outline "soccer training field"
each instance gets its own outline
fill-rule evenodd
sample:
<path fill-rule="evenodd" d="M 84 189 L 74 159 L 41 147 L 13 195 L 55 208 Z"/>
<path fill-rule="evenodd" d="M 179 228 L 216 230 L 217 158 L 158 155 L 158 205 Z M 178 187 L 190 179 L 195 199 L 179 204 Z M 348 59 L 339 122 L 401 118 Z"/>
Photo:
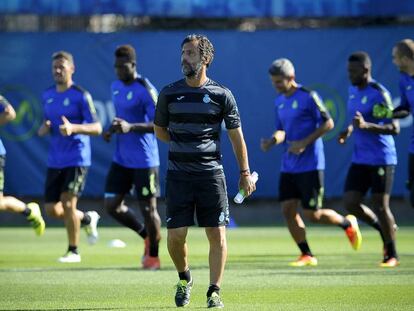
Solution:
<path fill-rule="evenodd" d="M 414 227 L 399 228 L 397 244 L 402 265 L 393 269 L 378 268 L 382 256 L 380 239 L 377 233 L 363 226 L 363 242 L 361 250 L 357 252 L 352 250 L 342 230 L 334 227 L 308 227 L 308 241 L 320 264 L 316 267 L 295 268 L 287 266 L 288 262 L 296 258 L 298 252 L 285 227 L 269 228 L 237 228 L 228 230 L 229 255 L 221 294 L 227 310 L 414 310 Z M 81 237 L 82 264 L 59 264 L 55 260 L 66 251 L 66 236 L 63 228 L 48 228 L 44 236 L 36 238 L 30 228 L 0 228 L 0 310 L 161 310 L 174 308 L 174 285 L 177 281 L 177 275 L 167 252 L 164 231 L 160 250 L 162 271 L 141 271 L 140 260 L 143 250 L 143 242 L 125 228 L 100 228 L 100 242 L 94 246 L 87 245 L 85 235 Z M 189 309 L 206 309 L 205 293 L 208 285 L 208 247 L 203 230 L 191 227 L 189 235 L 190 260 L 194 284 Z M 127 243 L 126 248 L 108 248 L 107 241 L 118 237 Z"/>

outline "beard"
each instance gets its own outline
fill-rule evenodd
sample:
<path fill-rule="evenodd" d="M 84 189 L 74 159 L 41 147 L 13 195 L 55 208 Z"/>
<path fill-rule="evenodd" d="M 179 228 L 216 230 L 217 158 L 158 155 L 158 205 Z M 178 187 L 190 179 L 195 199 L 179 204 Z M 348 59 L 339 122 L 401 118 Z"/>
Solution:
<path fill-rule="evenodd" d="M 183 75 L 188 78 L 192 78 L 197 77 L 200 75 L 202 67 L 202 62 L 200 61 L 193 66 L 190 64 L 186 62 L 183 62 L 181 66 Z"/>

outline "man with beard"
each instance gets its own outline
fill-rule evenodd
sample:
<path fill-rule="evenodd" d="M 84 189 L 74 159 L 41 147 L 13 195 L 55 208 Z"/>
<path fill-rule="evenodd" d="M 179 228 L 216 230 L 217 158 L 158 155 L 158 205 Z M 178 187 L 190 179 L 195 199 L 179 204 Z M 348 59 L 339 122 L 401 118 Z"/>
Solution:
<path fill-rule="evenodd" d="M 244 139 L 238 110 L 234 97 L 228 89 L 207 77 L 206 72 L 214 58 L 214 48 L 206 36 L 193 34 L 186 37 L 181 44 L 181 67 L 185 78 L 166 86 L 161 92 L 158 100 L 154 125 L 155 133 L 159 139 L 169 144 L 169 149 L 166 194 L 167 203 L 166 218 L 168 233 L 167 241 L 169 253 L 175 265 L 179 278 L 175 298 L 176 307 L 181 307 L 189 304 L 193 281 L 188 262 L 186 238 L 189 226 L 194 225 L 194 213 L 199 227 L 204 227 L 210 246 L 209 256 L 210 282 L 207 292 L 207 307 L 224 307 L 219 293 L 227 254 L 226 229 L 229 219 L 228 203 L 225 178 L 221 160 L 220 145 L 221 123 L 224 121 L 240 170 L 239 188 L 249 195 L 256 189 L 250 173 L 247 150 Z"/>
<path fill-rule="evenodd" d="M 395 230 L 395 221 L 389 205 L 397 156 L 393 136 L 398 134 L 400 130 L 399 123 L 394 120 L 385 118 L 379 119 L 374 117 L 375 106 L 379 105 L 391 108 L 392 104 L 390 95 L 384 86 L 372 79 L 371 74 L 371 59 L 365 51 L 352 53 L 348 59 L 348 76 L 352 85 L 349 89 L 348 110 L 349 125 L 338 135 L 338 142 L 343 145 L 353 132 L 354 138 L 354 148 L 351 165 L 346 178 L 344 199 L 347 210 L 379 232 L 383 242 L 384 257 L 380 267 L 395 267 L 399 264 L 395 241 L 396 237 Z M 362 204 L 365 194 L 371 189 L 373 210 Z"/>
<path fill-rule="evenodd" d="M 115 50 L 115 70 L 118 80 L 114 81 L 111 86 L 112 100 L 116 111 L 116 115 L 109 129 L 104 134 L 105 141 L 109 141 L 112 134 L 116 132 L 116 149 L 106 182 L 105 191 L 105 207 L 109 214 L 123 225 L 131 229 L 145 240 L 145 251 L 141 262 L 144 269 L 156 270 L 161 268 L 158 253 L 158 248 L 160 237 L 160 218 L 157 211 L 157 195 L 159 191 L 158 173 L 159 159 L 157 142 L 154 133 L 153 121 L 155 112 L 155 105 L 158 93 L 148 79 L 138 75 L 136 68 L 136 56 L 135 49 L 130 45 L 122 45 Z M 138 219 L 133 210 L 124 204 L 125 195 L 129 192 L 134 185 L 141 211 L 144 217 L 145 227 Z"/>
<path fill-rule="evenodd" d="M 97 225 L 100 216 L 94 211 L 84 212 L 77 209 L 78 199 L 84 187 L 88 168 L 91 164 L 91 151 L 89 135 L 99 135 L 102 130 L 91 96 L 88 92 L 74 83 L 72 79 L 75 70 L 73 56 L 65 51 L 60 51 L 53 54 L 52 59 L 52 74 L 56 84 L 46 90 L 43 94 L 42 100 L 44 111 L 44 121 L 38 132 L 39 136 L 51 135 L 49 154 L 47 164 L 48 169 L 45 186 L 45 208 L 48 215 L 56 218 L 63 219 L 66 227 L 69 245 L 66 254 L 57 260 L 63 263 L 76 263 L 81 261 L 81 257 L 78 251 L 80 224 L 84 226 L 87 234 L 89 244 L 95 244 L 98 238 Z"/>
<path fill-rule="evenodd" d="M 349 214 L 346 218 L 331 209 L 321 208 L 324 194 L 324 179 L 325 159 L 322 136 L 334 127 L 333 121 L 321 99 L 316 92 L 305 88 L 295 81 L 295 70 L 291 61 L 285 58 L 274 60 L 269 69 L 270 79 L 279 96 L 275 99 L 276 123 L 276 130 L 270 138 L 261 140 L 261 149 L 266 153 L 272 146 L 282 144 L 284 151 L 282 159 L 279 186 L 279 199 L 288 228 L 291 235 L 300 250 L 301 254 L 298 259 L 288 264 L 295 267 L 314 266 L 318 264 L 317 259 L 311 251 L 306 236 L 306 226 L 298 210 L 302 205 L 304 217 L 315 223 L 335 225 L 343 229 L 353 248 L 358 251 L 362 240 L 356 218 Z"/>

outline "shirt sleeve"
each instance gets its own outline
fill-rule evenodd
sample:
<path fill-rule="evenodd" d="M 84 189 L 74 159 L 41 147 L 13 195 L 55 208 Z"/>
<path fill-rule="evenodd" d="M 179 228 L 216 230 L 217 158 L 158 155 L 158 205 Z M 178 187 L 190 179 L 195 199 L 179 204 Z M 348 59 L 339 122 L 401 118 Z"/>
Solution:
<path fill-rule="evenodd" d="M 239 113 L 235 98 L 231 92 L 232 91 L 226 90 L 225 94 L 225 98 L 223 115 L 226 128 L 227 129 L 233 129 L 237 128 L 241 126 L 241 122 Z"/>
<path fill-rule="evenodd" d="M 168 127 L 169 123 L 169 117 L 168 104 L 167 97 L 165 93 L 165 89 L 163 89 L 159 95 L 158 98 L 157 104 L 155 109 L 155 113 L 154 124 L 160 127 Z"/>
<path fill-rule="evenodd" d="M 374 105 L 377 104 L 381 104 L 381 105 L 386 107 L 390 110 L 392 111 L 393 109 L 393 105 L 390 93 L 387 90 L 383 89 L 380 92 L 378 89 L 377 95 L 375 99 Z M 390 118 L 382 118 L 384 119 L 379 119 L 381 122 L 382 123 L 389 124 L 387 123 L 392 123 L 392 119 Z M 409 110 L 409 106 L 408 104 L 408 108 Z M 378 119 L 376 120 L 377 122 L 378 120 Z"/>
<path fill-rule="evenodd" d="M 152 122 L 154 121 L 155 113 L 155 105 L 154 98 L 151 93 L 147 90 L 143 92 L 142 100 L 145 108 L 145 112 L 148 117 L 149 121 Z"/>
<path fill-rule="evenodd" d="M 4 112 L 6 107 L 9 105 L 10 105 L 10 104 L 6 98 L 1 95 L 0 96 L 0 113 L 3 113 Z"/>
<path fill-rule="evenodd" d="M 320 124 L 325 122 L 331 118 L 331 117 L 326 107 L 321 98 L 316 92 L 312 91 L 310 93 L 309 99 L 310 105 L 310 109 L 315 120 Z"/>
<path fill-rule="evenodd" d="M 86 123 L 92 123 L 99 122 L 99 121 L 94 104 L 91 96 L 89 92 L 85 91 L 82 95 L 82 114 L 83 118 Z"/>
<path fill-rule="evenodd" d="M 411 110 L 410 107 L 406 94 L 405 89 L 406 89 L 404 84 L 402 80 L 400 79 L 399 85 L 400 97 L 400 107 L 405 110 L 409 111 Z"/>
<path fill-rule="evenodd" d="M 275 118 L 275 127 L 276 131 L 284 131 L 282 123 L 280 119 L 279 112 L 279 106 L 275 100 L 274 110 Z"/>

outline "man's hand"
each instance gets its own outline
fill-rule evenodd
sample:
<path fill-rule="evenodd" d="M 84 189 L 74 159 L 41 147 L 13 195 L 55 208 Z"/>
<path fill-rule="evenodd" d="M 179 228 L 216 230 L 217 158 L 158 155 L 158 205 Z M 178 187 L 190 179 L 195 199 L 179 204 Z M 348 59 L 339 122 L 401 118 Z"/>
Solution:
<path fill-rule="evenodd" d="M 114 131 L 119 134 L 124 134 L 130 132 L 132 127 L 131 124 L 124 120 L 120 118 L 114 118 L 111 127 L 113 127 Z"/>
<path fill-rule="evenodd" d="M 108 129 L 108 130 L 102 133 L 103 140 L 104 139 L 106 142 L 110 142 L 112 135 L 113 131 L 110 130 L 112 129 Z"/>
<path fill-rule="evenodd" d="M 59 129 L 62 136 L 69 136 L 73 134 L 73 126 L 65 116 L 62 116 L 61 118 L 63 122 L 63 124 L 59 126 Z"/>
<path fill-rule="evenodd" d="M 344 132 L 340 132 L 338 136 L 337 140 L 339 144 L 345 144 L 345 143 L 349 136 L 347 131 L 342 131 Z"/>
<path fill-rule="evenodd" d="M 245 196 L 246 197 L 250 196 L 256 189 L 256 186 L 251 175 L 251 174 L 247 175 L 240 175 L 239 182 L 239 189 L 243 189 Z"/>
<path fill-rule="evenodd" d="M 365 120 L 362 115 L 359 111 L 356 111 L 355 115 L 353 119 L 353 126 L 360 129 L 364 129 L 366 128 L 366 124 Z"/>
<path fill-rule="evenodd" d="M 50 133 L 51 125 L 51 121 L 49 120 L 45 120 L 41 126 L 38 130 L 38 135 L 40 136 L 44 136 Z"/>
<path fill-rule="evenodd" d="M 261 149 L 263 152 L 267 152 L 275 143 L 275 139 L 273 137 L 268 139 L 266 138 L 261 138 L 261 142 L 260 145 Z"/>
<path fill-rule="evenodd" d="M 293 141 L 287 143 L 289 144 L 288 152 L 294 153 L 294 154 L 298 155 L 304 152 L 306 148 L 307 144 L 305 140 L 301 140 L 297 141 Z"/>

